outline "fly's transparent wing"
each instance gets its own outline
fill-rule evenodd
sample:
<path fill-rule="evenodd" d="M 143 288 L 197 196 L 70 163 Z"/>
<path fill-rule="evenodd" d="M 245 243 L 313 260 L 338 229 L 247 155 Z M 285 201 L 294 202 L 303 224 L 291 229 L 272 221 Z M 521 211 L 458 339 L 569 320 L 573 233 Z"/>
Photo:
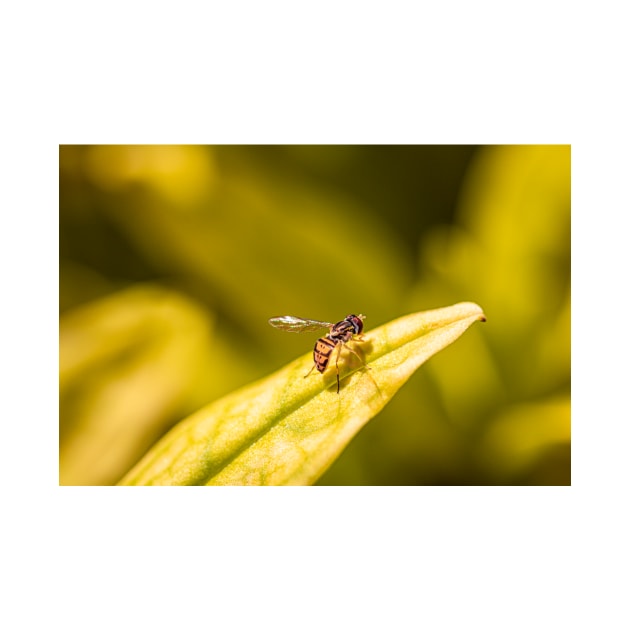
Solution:
<path fill-rule="evenodd" d="M 285 331 L 301 333 L 302 332 L 313 332 L 325 328 L 331 328 L 334 324 L 327 322 L 290 316 L 281 316 L 269 319 L 269 324 L 272 326 Z"/>

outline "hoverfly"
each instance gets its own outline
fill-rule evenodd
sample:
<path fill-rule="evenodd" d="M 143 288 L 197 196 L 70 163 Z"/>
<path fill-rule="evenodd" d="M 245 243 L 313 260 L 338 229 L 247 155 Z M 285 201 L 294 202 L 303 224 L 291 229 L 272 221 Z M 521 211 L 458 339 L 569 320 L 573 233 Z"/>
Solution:
<path fill-rule="evenodd" d="M 315 367 L 322 374 L 328 365 L 333 351 L 337 346 L 337 354 L 335 362 L 337 381 L 337 393 L 339 393 L 340 386 L 338 362 L 342 346 L 345 346 L 365 364 L 362 357 L 346 343 L 352 340 L 363 341 L 362 335 L 364 315 L 356 315 L 352 314 L 337 323 L 326 322 L 289 316 L 276 317 L 269 319 L 269 324 L 284 331 L 301 333 L 302 332 L 313 332 L 325 328 L 329 328 L 329 333 L 316 341 L 313 352 L 314 364 L 305 377 L 309 376 Z"/>

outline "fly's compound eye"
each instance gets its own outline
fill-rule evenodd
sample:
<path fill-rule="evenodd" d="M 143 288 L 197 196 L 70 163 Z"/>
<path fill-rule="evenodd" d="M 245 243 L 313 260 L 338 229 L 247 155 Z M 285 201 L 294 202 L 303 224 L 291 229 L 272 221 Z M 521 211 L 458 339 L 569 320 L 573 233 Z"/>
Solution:
<path fill-rule="evenodd" d="M 345 319 L 352 324 L 354 331 L 354 335 L 360 335 L 363 329 L 363 325 L 362 316 L 359 316 L 352 314 L 346 317 Z"/>

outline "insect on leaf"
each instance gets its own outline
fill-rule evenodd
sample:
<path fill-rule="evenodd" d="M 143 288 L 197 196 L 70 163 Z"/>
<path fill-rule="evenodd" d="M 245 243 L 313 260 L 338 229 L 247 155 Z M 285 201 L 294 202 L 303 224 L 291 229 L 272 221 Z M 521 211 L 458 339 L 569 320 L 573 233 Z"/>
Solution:
<path fill-rule="evenodd" d="M 271 375 L 213 402 L 176 426 L 119 482 L 123 485 L 265 485 L 310 484 L 316 481 L 335 460 L 362 426 L 380 411 L 422 363 L 455 340 L 476 321 L 486 321 L 481 308 L 474 303 L 461 303 L 453 306 L 409 315 L 364 332 L 364 341 L 350 344 L 363 356 L 368 369 L 350 352 L 343 352 L 339 364 L 342 391 L 337 395 L 335 368 L 330 366 L 322 375 L 315 373 L 308 378 L 303 378 L 313 364 L 311 353 L 292 362 Z"/>

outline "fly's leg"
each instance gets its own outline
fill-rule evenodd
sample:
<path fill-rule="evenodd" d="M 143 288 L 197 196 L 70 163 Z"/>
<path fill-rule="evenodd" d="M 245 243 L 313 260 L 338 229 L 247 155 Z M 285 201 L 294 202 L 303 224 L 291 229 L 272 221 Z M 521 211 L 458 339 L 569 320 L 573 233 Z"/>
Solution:
<path fill-rule="evenodd" d="M 304 374 L 304 378 L 307 378 L 312 372 L 314 368 L 315 370 L 316 365 L 315 362 L 309 371 L 305 376 Z"/>
<path fill-rule="evenodd" d="M 339 371 L 338 364 L 339 358 L 341 351 L 341 347 L 346 344 L 342 343 L 344 342 L 339 342 L 337 345 L 337 355 L 335 363 L 336 370 L 337 386 L 337 392 L 339 395 L 340 388 L 340 384 Z"/>
<path fill-rule="evenodd" d="M 361 363 L 364 369 L 371 370 L 371 369 L 366 363 L 362 356 L 358 352 L 348 345 L 344 343 L 343 345 L 357 357 Z M 337 369 L 338 389 L 339 387 L 339 373 L 338 366 Z M 374 383 L 379 391 L 378 385 L 370 375 L 371 379 Z M 360 340 L 357 336 L 352 340 Z M 339 357 L 337 355 L 336 367 Z M 340 346 L 343 344 L 341 343 L 338 345 Z M 339 388 L 338 392 L 339 393 Z"/>
<path fill-rule="evenodd" d="M 365 362 L 361 355 L 360 356 L 358 352 L 348 345 L 346 345 L 347 349 L 351 351 L 358 358 L 365 369 L 371 369 Z M 363 339 L 355 338 L 355 339 L 360 341 Z"/>

